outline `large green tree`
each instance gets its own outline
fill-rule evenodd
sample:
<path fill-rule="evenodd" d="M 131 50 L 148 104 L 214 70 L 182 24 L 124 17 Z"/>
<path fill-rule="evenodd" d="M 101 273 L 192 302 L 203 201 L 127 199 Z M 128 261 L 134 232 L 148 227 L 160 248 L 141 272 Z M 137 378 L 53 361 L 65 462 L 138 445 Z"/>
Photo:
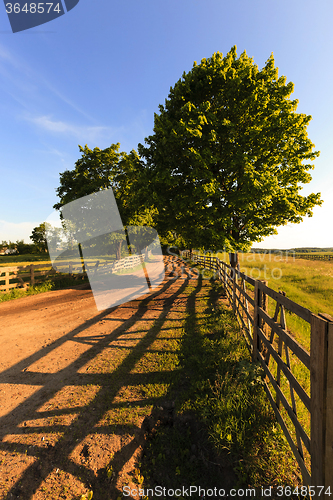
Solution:
<path fill-rule="evenodd" d="M 120 146 L 118 142 L 103 150 L 97 147 L 92 150 L 86 144 L 85 148 L 78 146 L 83 156 L 76 162 L 74 170 L 67 170 L 60 174 L 60 185 L 56 191 L 60 201 L 54 205 L 55 209 L 60 210 L 62 206 L 84 196 L 106 189 L 112 188 L 122 220 L 124 226 L 133 225 L 152 225 L 152 219 L 154 212 L 150 207 L 144 207 L 137 196 L 137 192 L 134 186 L 140 174 L 142 167 L 140 159 L 136 151 L 132 150 L 129 154 L 119 151 Z M 115 251 L 118 258 L 120 258 L 123 239 L 122 235 L 115 233 L 105 238 L 106 244 L 111 252 Z"/>
<path fill-rule="evenodd" d="M 272 54 L 261 71 L 244 51 L 238 59 L 235 46 L 225 57 L 219 52 L 197 64 L 172 87 L 164 105 L 159 105 L 159 114 L 155 114 L 154 134 L 145 139 L 146 146 L 139 144 L 138 151 L 146 163 L 142 194 L 149 204 L 153 204 L 158 210 L 158 226 L 163 230 L 170 229 L 181 235 L 189 246 L 216 250 L 224 247 L 231 252 L 250 249 L 251 244 L 277 232 L 276 227 L 290 223 L 299 223 L 304 216 L 311 216 L 313 207 L 321 203 L 320 194 L 300 195 L 301 185 L 310 182 L 311 177 L 308 172 L 314 166 L 304 160 L 314 160 L 319 154 L 308 137 L 306 129 L 312 116 L 296 113 L 298 101 L 290 99 L 294 85 L 283 76 L 279 77 Z"/>

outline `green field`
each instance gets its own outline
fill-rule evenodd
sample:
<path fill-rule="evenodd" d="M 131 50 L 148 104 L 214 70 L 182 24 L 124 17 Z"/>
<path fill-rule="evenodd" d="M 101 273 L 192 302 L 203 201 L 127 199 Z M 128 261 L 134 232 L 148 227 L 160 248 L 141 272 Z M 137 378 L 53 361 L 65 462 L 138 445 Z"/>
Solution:
<path fill-rule="evenodd" d="M 50 264 L 51 262 L 49 255 L 45 253 L 41 254 L 32 254 L 12 255 L 0 256 L 0 267 L 6 267 L 25 266 L 31 264 L 37 264 L 35 265 L 44 264 Z M 116 259 L 115 258 L 115 254 L 111 255 L 104 255 L 85 259 L 86 262 L 94 263 L 99 259 L 101 263 Z M 64 257 L 66 258 L 59 260 L 59 264 L 62 261 L 66 262 L 71 261 L 76 262 L 77 258 Z M 55 264 L 58 262 L 56 260 Z"/>
<path fill-rule="evenodd" d="M 329 261 L 315 261 L 275 255 L 255 255 L 255 260 L 253 260 L 253 254 L 245 254 L 241 256 L 240 266 L 242 271 L 253 278 L 266 280 L 269 287 L 277 291 L 284 291 L 287 297 L 316 314 L 321 313 L 325 313 L 333 315 L 333 262 Z M 293 314 L 287 313 L 287 325 L 300 343 L 308 350 L 310 350 L 310 325 Z M 274 313 L 275 301 L 269 300 L 270 307 L 269 312 Z"/>
<path fill-rule="evenodd" d="M 292 254 L 288 256 L 271 253 L 262 254 L 256 253 L 241 253 L 239 256 L 240 270 L 254 279 L 267 280 L 267 286 L 276 291 L 284 291 L 287 297 L 316 314 L 321 313 L 326 313 L 333 316 L 333 261 L 296 259 Z M 288 327 L 296 338 L 306 349 L 310 351 L 310 325 L 296 316 L 287 311 L 286 316 Z M 268 310 L 273 316 L 275 305 L 275 300 L 268 299 Z M 219 258 L 229 263 L 228 254 L 219 254 Z"/>
<path fill-rule="evenodd" d="M 33 254 L 11 255 L 0 255 L 0 267 L 5 267 L 24 266 L 28 265 L 32 263 L 41 264 L 46 264 L 50 263 L 50 259 L 47 253 L 41 253 L 39 254 Z"/>
<path fill-rule="evenodd" d="M 260 254 L 248 253 L 239 255 L 240 268 L 242 272 L 255 279 L 266 280 L 271 289 L 285 291 L 287 296 L 292 300 L 309 309 L 314 313 L 323 312 L 333 315 L 333 262 L 327 261 L 313 261 L 296 258 L 292 256 L 282 256 L 278 254 Z M 228 263 L 228 259 L 226 255 L 219 254 L 221 259 Z"/>

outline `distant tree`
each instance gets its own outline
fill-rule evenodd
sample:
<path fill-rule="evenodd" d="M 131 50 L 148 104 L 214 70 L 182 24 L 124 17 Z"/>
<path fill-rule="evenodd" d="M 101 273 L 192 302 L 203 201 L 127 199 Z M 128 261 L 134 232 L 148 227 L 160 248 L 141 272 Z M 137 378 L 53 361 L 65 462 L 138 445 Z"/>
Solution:
<path fill-rule="evenodd" d="M 314 144 L 308 139 L 306 128 L 312 116 L 294 112 L 299 101 L 289 99 L 294 87 L 283 75 L 279 79 L 272 54 L 261 71 L 244 51 L 237 60 L 236 46 L 224 57 L 219 52 L 197 64 L 172 87 L 164 105 L 159 105 L 159 114 L 155 114 L 154 134 L 145 139 L 146 146 L 139 144 L 138 149 L 140 156 L 146 160 L 141 191 L 148 203 L 156 207 L 158 227 L 165 231 L 172 230 L 183 237 L 189 246 L 215 250 L 225 248 L 231 252 L 231 264 L 237 266 L 237 251 L 247 251 L 253 242 L 259 242 L 265 237 L 277 233 L 276 228 L 287 223 L 300 223 L 304 216 L 311 216 L 313 207 L 321 204 L 320 193 L 300 196 L 301 184 L 310 183 L 311 177 L 308 172 L 314 165 L 302 161 L 315 159 L 320 153 L 313 150 Z"/>
<path fill-rule="evenodd" d="M 3 252 L 3 251 L 7 254 L 13 254 L 17 253 L 17 244 L 9 240 L 8 242 L 4 240 L 2 240 L 2 241 L 0 244 L 0 251 Z"/>
<path fill-rule="evenodd" d="M 2 242 L 0 244 L 0 251 L 1 251 L 7 248 L 8 247 L 8 243 L 4 240 L 2 240 Z"/>
<path fill-rule="evenodd" d="M 36 247 L 32 244 L 28 244 L 24 243 L 24 240 L 17 240 L 16 243 L 16 248 L 18 253 L 22 255 L 23 254 L 29 254 L 34 253 Z"/>
<path fill-rule="evenodd" d="M 30 238 L 34 243 L 39 252 L 46 252 L 47 250 L 46 236 L 45 225 L 45 221 L 38 226 L 33 229 L 32 234 Z"/>

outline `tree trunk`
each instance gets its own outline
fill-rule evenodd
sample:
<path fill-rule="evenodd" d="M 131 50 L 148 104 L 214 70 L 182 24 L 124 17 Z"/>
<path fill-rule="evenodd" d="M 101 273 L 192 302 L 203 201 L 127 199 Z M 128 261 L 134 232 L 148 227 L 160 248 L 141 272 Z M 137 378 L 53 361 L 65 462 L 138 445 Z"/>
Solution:
<path fill-rule="evenodd" d="M 239 267 L 238 252 L 233 252 L 235 253 L 229 253 L 229 258 L 231 269 L 232 276 L 236 274 L 236 271 L 239 271 L 240 265 Z"/>
<path fill-rule="evenodd" d="M 146 246 L 145 249 L 145 260 L 149 259 L 149 258 L 151 255 L 151 249 L 150 251 L 148 246 Z"/>
<path fill-rule="evenodd" d="M 122 244 L 122 240 L 121 240 L 117 242 L 116 247 L 116 259 L 119 260 L 120 260 L 121 256 L 121 250 Z"/>

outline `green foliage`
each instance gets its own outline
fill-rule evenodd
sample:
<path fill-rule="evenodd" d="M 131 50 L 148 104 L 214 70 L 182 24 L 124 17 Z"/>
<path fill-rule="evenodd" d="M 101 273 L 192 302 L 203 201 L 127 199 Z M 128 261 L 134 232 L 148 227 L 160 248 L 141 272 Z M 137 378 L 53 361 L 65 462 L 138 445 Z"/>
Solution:
<path fill-rule="evenodd" d="M 15 249 L 16 245 L 13 241 L 12 243 L 9 239 L 8 246 L 8 248 L 11 249 Z"/>
<path fill-rule="evenodd" d="M 294 85 L 283 76 L 279 77 L 272 54 L 261 71 L 244 51 L 237 60 L 236 46 L 224 57 L 218 52 L 197 64 L 172 87 L 164 105 L 159 105 L 159 114 L 155 114 L 154 134 L 145 139 L 146 146 L 139 144 L 139 153 L 146 161 L 141 196 L 146 198 L 158 211 L 158 227 L 161 232 L 172 230 L 181 235 L 190 247 L 221 248 L 226 247 L 229 251 L 246 250 L 255 241 L 276 233 L 276 227 L 290 223 L 299 223 L 305 215 L 311 216 L 313 207 L 321 204 L 320 194 L 300 195 L 301 184 L 310 183 L 311 177 L 308 171 L 314 167 L 303 160 L 314 160 L 320 153 L 313 150 L 314 144 L 308 139 L 306 128 L 312 116 L 296 113 L 298 101 L 289 99 Z"/>
<path fill-rule="evenodd" d="M 79 146 L 82 157 L 75 163 L 75 167 L 72 171 L 67 170 L 60 174 L 60 185 L 57 189 L 57 194 L 61 201 L 53 206 L 59 210 L 62 206 L 77 199 L 102 190 L 112 188 L 116 199 L 118 207 L 124 226 L 142 223 L 149 225 L 152 221 L 152 212 L 149 210 L 142 210 L 139 214 L 139 204 L 138 199 L 135 195 L 134 185 L 141 169 L 139 155 L 133 150 L 128 154 L 124 152 L 119 152 L 120 145 L 118 142 L 103 150 L 96 147 L 92 150 L 86 145 L 84 148 Z"/>
<path fill-rule="evenodd" d="M 112 188 L 120 215 L 124 226 L 146 225 L 150 226 L 153 224 L 154 210 L 150 207 L 145 207 L 143 203 L 139 198 L 135 187 L 141 168 L 141 163 L 138 155 L 133 149 L 129 154 L 119 151 L 120 144 L 116 143 L 103 150 L 96 147 L 92 151 L 87 145 L 83 148 L 79 146 L 82 156 L 75 164 L 75 168 L 71 171 L 67 170 L 60 175 L 60 185 L 57 189 L 57 194 L 61 201 L 53 206 L 59 210 L 64 205 L 82 197 L 103 190 Z M 97 251 L 107 253 L 115 253 L 118 259 L 121 258 L 122 246 L 124 242 L 124 236 L 122 232 L 114 232 L 108 235 L 91 240 L 90 248 L 85 249 L 86 254 L 93 255 Z"/>
<path fill-rule="evenodd" d="M 101 150 L 97 147 L 93 150 L 89 149 L 87 145 L 84 148 L 79 146 L 82 157 L 75 163 L 75 167 L 72 171 L 67 170 L 60 174 L 60 185 L 57 189 L 57 194 L 60 198 L 60 202 L 54 205 L 54 209 L 59 209 L 64 205 L 79 198 L 101 190 L 110 188 L 112 184 L 116 182 L 115 177 L 116 176 L 118 163 L 120 159 L 119 146 L 119 144 L 113 144 L 108 148 Z"/>
<path fill-rule="evenodd" d="M 27 296 L 46 292 L 55 289 L 55 284 L 51 280 L 47 280 L 42 284 L 29 287 L 26 291 L 18 288 L 13 289 L 8 292 L 2 293 L 0 295 L 0 303 Z"/>
<path fill-rule="evenodd" d="M 45 225 L 45 221 L 38 226 L 33 229 L 32 234 L 30 238 L 34 243 L 39 252 L 43 252 L 42 251 L 46 252 L 47 250 L 46 235 Z"/>
<path fill-rule="evenodd" d="M 16 243 L 16 247 L 17 251 L 20 255 L 27 254 L 32 254 L 37 252 L 38 250 L 37 246 L 34 244 L 27 244 L 22 240 L 17 240 Z"/>
<path fill-rule="evenodd" d="M 7 248 L 8 247 L 8 243 L 4 240 L 2 240 L 2 242 L 0 244 L 0 251 Z"/>
<path fill-rule="evenodd" d="M 37 253 L 39 250 L 35 244 L 28 244 L 24 243 L 24 240 L 17 240 L 16 243 L 10 241 L 8 242 L 4 240 L 0 243 L 0 251 L 8 249 L 15 250 L 17 251 L 13 254 L 7 254 L 6 257 L 13 256 L 17 253 L 21 255 L 24 254 L 30 254 Z"/>
<path fill-rule="evenodd" d="M 0 252 L 1 250 L 12 249 L 10 250 L 16 249 L 16 247 L 17 245 L 9 240 L 8 242 L 4 240 L 3 239 L 0 245 Z"/>

